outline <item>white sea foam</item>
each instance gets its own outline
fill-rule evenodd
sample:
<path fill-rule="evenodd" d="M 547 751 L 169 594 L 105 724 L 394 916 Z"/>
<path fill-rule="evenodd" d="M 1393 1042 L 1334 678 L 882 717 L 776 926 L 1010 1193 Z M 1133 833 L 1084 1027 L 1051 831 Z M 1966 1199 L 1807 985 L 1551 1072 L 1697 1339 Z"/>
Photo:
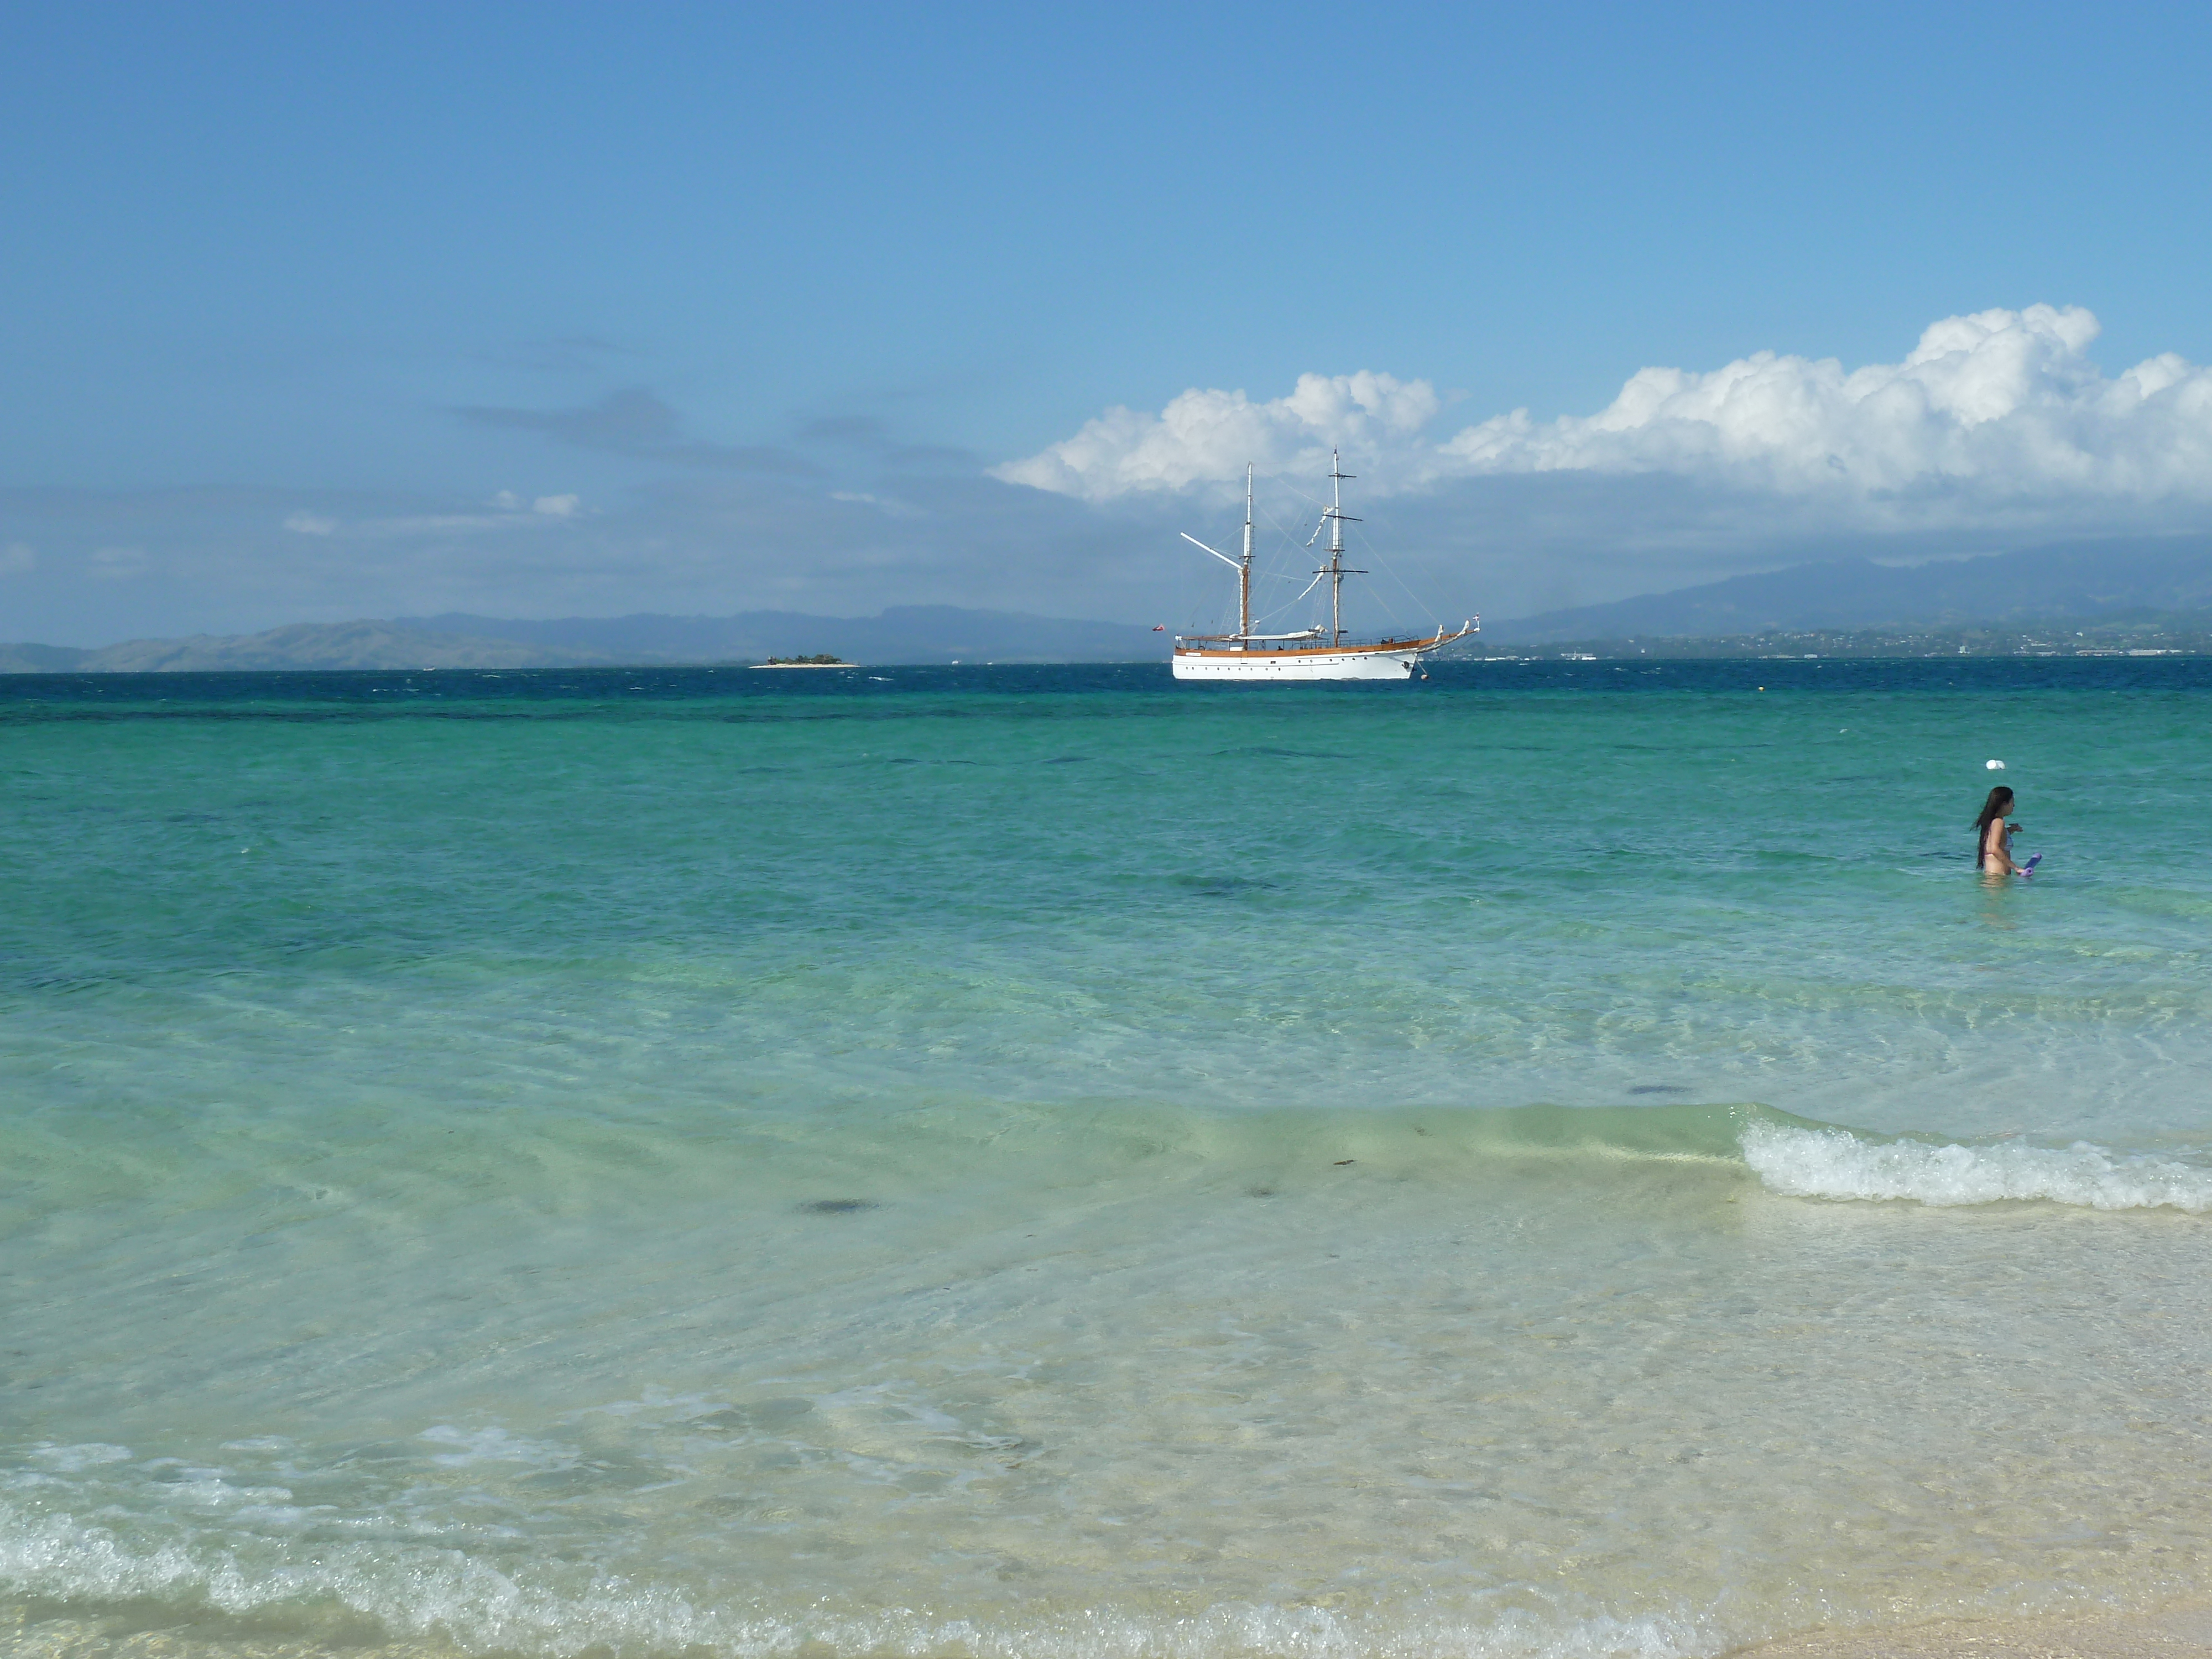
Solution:
<path fill-rule="evenodd" d="M 471 1431 L 441 1424 L 422 1431 L 419 1438 L 452 1449 L 431 1457 L 432 1463 L 445 1468 L 460 1468 L 480 1463 L 525 1463 L 548 1469 L 572 1468 L 578 1457 L 576 1449 L 513 1436 L 501 1427 L 491 1426 Z"/>
<path fill-rule="evenodd" d="M 1471 1615 L 1419 1605 L 1355 1616 L 1312 1606 L 1224 1602 L 1190 1614 L 1140 1614 L 1093 1608 L 1058 1617 L 945 1619 L 903 1609 L 788 1620 L 700 1607 L 678 1592 L 605 1574 L 561 1588 L 537 1583 L 456 1550 L 348 1545 L 261 1565 L 212 1540 L 132 1546 L 107 1528 L 59 1514 L 26 1512 L 0 1503 L 0 1586 L 24 1594 L 99 1604 L 145 1598 L 235 1614 L 333 1601 L 377 1620 L 396 1638 L 445 1638 L 465 1650 L 568 1656 L 596 1647 L 633 1655 L 697 1649 L 737 1659 L 787 1659 L 817 1644 L 837 1653 L 1009 1659 L 1701 1659 L 1736 1644 L 1725 1632 L 1691 1614 L 1552 1614 L 1515 1606 Z"/>
<path fill-rule="evenodd" d="M 0 1504 L 0 1584 L 21 1593 L 99 1604 L 139 1598 L 207 1606 L 233 1615 L 294 1603 L 332 1601 L 374 1618 L 398 1637 L 443 1633 L 469 1650 L 514 1649 L 550 1655 L 599 1645 L 656 1650 L 702 1644 L 733 1652 L 775 1650 L 742 1640 L 747 1626 L 727 1629 L 676 1594 L 603 1577 L 568 1594 L 533 1586 L 459 1551 L 422 1547 L 339 1546 L 285 1559 L 252 1559 L 240 1540 L 137 1543 L 65 1515 L 27 1513 Z"/>
<path fill-rule="evenodd" d="M 2004 1200 L 2045 1200 L 2108 1211 L 2171 1206 L 2197 1214 L 2212 1210 L 2212 1170 L 2154 1157 L 2121 1155 L 2085 1142 L 2058 1150 L 2021 1144 L 1972 1145 L 1869 1140 L 1840 1129 L 1810 1129 L 1756 1122 L 1744 1129 L 1741 1141 L 1746 1159 L 1770 1190 L 1790 1196 L 1867 1200 L 1910 1200 L 1933 1206 L 1976 1205 Z"/>
<path fill-rule="evenodd" d="M 91 1468 L 128 1460 L 132 1455 L 128 1448 L 100 1442 L 63 1446 L 46 1445 L 34 1448 L 30 1454 L 32 1459 L 47 1468 L 65 1474 L 78 1473 Z"/>

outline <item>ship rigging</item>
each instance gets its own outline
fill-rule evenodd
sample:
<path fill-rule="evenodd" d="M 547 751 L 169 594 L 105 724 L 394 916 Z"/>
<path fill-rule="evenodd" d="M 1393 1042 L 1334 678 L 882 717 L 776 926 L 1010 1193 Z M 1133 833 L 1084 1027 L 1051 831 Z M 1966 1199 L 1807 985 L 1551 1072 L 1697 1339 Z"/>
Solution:
<path fill-rule="evenodd" d="M 1340 455 L 1332 451 L 1331 498 L 1306 545 L 1310 548 L 1326 529 L 1328 562 L 1317 568 L 1300 599 L 1326 580 L 1329 596 L 1328 622 L 1291 633 L 1263 634 L 1253 632 L 1251 592 L 1255 549 L 1254 469 L 1248 465 L 1246 509 L 1241 558 L 1232 558 L 1183 532 L 1183 538 L 1237 571 L 1238 624 L 1235 634 L 1176 635 L 1172 656 L 1173 673 L 1177 679 L 1291 680 L 1407 679 L 1421 672 L 1421 659 L 1479 630 L 1479 617 L 1469 617 L 1457 631 L 1446 632 L 1439 623 L 1427 635 L 1359 641 L 1349 640 L 1343 624 L 1342 586 L 1346 577 L 1370 574 L 1345 567 L 1343 525 L 1362 521 L 1342 512 L 1342 483 L 1357 476 L 1342 472 Z"/>

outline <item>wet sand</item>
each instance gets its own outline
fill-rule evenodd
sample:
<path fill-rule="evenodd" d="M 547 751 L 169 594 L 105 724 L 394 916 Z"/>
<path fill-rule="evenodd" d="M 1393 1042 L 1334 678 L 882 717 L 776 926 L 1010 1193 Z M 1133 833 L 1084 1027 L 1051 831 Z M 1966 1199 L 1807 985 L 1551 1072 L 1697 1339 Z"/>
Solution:
<path fill-rule="evenodd" d="M 2139 1615 L 2108 1615 L 2078 1619 L 1942 1622 L 1899 1629 L 1866 1630 L 1797 1637 L 1742 1650 L 1742 1659 L 2187 1659 L 2212 1653 L 2212 1607 Z"/>

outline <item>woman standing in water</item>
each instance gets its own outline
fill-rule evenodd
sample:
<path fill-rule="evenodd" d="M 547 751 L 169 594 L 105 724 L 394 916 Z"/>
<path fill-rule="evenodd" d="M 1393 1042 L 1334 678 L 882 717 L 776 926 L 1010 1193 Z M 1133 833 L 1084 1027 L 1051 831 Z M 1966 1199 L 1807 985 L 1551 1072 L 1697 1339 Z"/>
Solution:
<path fill-rule="evenodd" d="M 1978 868 L 1986 874 L 2006 875 L 2027 873 L 2009 857 L 2009 838 L 2012 832 L 2006 818 L 2014 807 L 2014 793 L 2008 786 L 1992 787 L 1977 821 Z"/>

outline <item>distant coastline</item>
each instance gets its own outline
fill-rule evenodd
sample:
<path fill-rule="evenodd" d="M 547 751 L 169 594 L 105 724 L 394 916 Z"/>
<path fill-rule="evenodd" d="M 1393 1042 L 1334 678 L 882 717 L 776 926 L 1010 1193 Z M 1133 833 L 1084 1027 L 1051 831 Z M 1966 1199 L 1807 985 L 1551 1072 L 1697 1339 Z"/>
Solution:
<path fill-rule="evenodd" d="M 863 662 L 908 664 L 1166 661 L 1164 637 L 1146 627 L 948 606 L 890 607 L 873 617 L 826 617 L 793 612 L 760 611 L 717 617 L 641 614 L 613 618 L 508 619 L 453 613 L 436 617 L 295 624 L 252 635 L 139 640 L 98 648 L 0 643 L 0 673 L 105 673 L 342 670 L 495 670 L 681 666 L 751 666 L 769 659 L 835 656 L 848 668 Z"/>
<path fill-rule="evenodd" d="M 813 671 L 854 671 L 859 661 L 761 661 L 761 654 L 619 654 L 411 629 L 380 622 L 309 623 L 229 639 L 142 639 L 101 650 L 0 644 L 0 675 L 157 675 L 161 672 L 269 672 L 272 671 L 523 671 L 526 668 L 810 668 Z M 2127 622 L 2075 617 L 2038 629 L 1772 629 L 1735 635 L 1643 635 L 1639 637 L 1513 641 L 1479 635 L 1443 654 L 1443 661 L 1714 661 L 1864 657 L 2212 657 L 2212 618 L 2150 617 Z M 916 645 L 869 653 L 868 661 L 912 665 L 973 661 L 1043 665 L 1052 661 L 1162 661 L 1159 649 L 1123 655 L 1085 649 L 1052 653 L 963 644 L 958 648 Z"/>
<path fill-rule="evenodd" d="M 1836 657 L 2198 655 L 2212 653 L 2212 538 L 2186 537 L 2057 545 L 1942 564 L 1895 568 L 1854 561 L 1807 565 L 1592 606 L 1501 619 L 1443 654 L 1462 659 Z M 294 624 L 251 635 L 142 639 L 95 648 L 0 642 L 0 673 L 748 666 L 814 659 L 808 666 L 1168 661 L 1170 635 L 1147 626 L 942 605 L 907 605 L 856 618 L 763 610 L 717 617 L 641 613 L 616 617 L 504 618 L 467 613 Z"/>
<path fill-rule="evenodd" d="M 298 625 L 257 635 L 139 641 L 100 649 L 0 644 L 0 674 L 478 670 L 702 667 L 852 671 L 860 660 L 762 660 L 774 653 L 604 652 L 373 622 Z M 1715 635 L 1665 635 L 1518 641 L 1478 635 L 1442 654 L 1444 660 L 1769 659 L 1984 657 L 2144 658 L 2212 655 L 2212 617 L 2063 619 L 2043 627 L 1765 630 Z M 894 637 L 864 660 L 913 665 L 973 662 L 1021 663 L 1162 661 L 1162 650 L 1116 651 L 1090 638 L 1073 638 L 1057 652 L 1039 649 L 1036 638 L 991 640 L 972 627 L 957 644 L 919 634 L 902 648 Z M 1067 629 L 1112 629 L 1119 625 L 1066 623 Z"/>
<path fill-rule="evenodd" d="M 2192 535 L 2060 544 L 1958 561 L 1892 568 L 1861 559 L 1806 564 L 1598 605 L 1500 619 L 1444 654 L 1466 659 L 2194 655 L 2212 653 L 2212 537 Z M 467 613 L 289 625 L 252 635 L 137 640 L 97 648 L 0 643 L 0 673 L 744 666 L 809 655 L 884 665 L 1168 661 L 1170 635 L 1148 626 L 943 605 L 907 605 L 860 618 L 765 610 L 716 617 L 641 613 L 613 617 L 505 618 Z"/>
<path fill-rule="evenodd" d="M 2138 658 L 2212 655 L 2212 620 L 2195 617 L 2118 622 L 2110 619 L 2065 618 L 2043 628 L 1776 629 L 1709 636 L 1654 635 L 1516 643 L 1474 641 L 1449 654 L 1461 660 L 1522 660 L 1663 659 L 1913 659 L 1955 657 Z"/>

